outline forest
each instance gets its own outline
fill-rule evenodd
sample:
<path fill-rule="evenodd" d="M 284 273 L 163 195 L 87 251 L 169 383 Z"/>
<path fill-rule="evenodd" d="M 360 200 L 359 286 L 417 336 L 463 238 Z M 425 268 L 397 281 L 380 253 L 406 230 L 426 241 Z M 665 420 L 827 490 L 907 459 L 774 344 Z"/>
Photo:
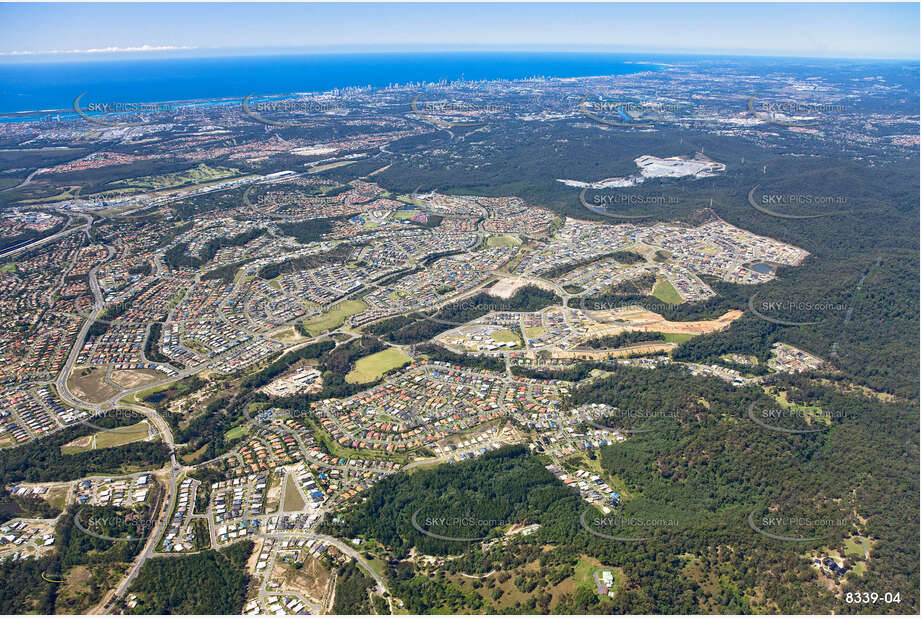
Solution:
<path fill-rule="evenodd" d="M 253 548 L 253 542 L 248 540 L 239 542 L 219 551 L 208 549 L 192 555 L 164 558 L 154 558 L 147 560 L 129 590 L 138 595 L 141 600 L 133 610 L 127 610 L 132 614 L 240 614 L 246 598 L 249 582 L 244 566 Z"/>
<path fill-rule="evenodd" d="M 168 448 L 160 441 L 151 442 L 143 441 L 113 447 L 68 454 L 62 454 L 61 446 L 81 436 L 92 434 L 98 430 L 85 425 L 78 425 L 66 428 L 38 441 L 31 441 L 17 448 L 0 450 L 0 484 L 5 485 L 22 481 L 29 482 L 57 481 L 70 480 L 93 474 L 118 473 L 130 469 L 157 468 L 168 461 Z M 121 421 L 132 418 L 130 411 L 119 411 L 119 415 L 115 415 L 94 419 L 94 423 L 102 427 L 122 425 L 138 421 Z"/>
<path fill-rule="evenodd" d="M 417 313 L 406 316 L 397 316 L 379 321 L 364 327 L 367 332 L 384 337 L 391 342 L 403 345 L 423 342 L 449 329 L 492 312 L 505 311 L 537 311 L 548 306 L 561 303 L 562 299 L 554 293 L 532 285 L 519 288 L 510 299 L 499 298 L 484 292 L 452 302 L 430 315 Z"/>
<path fill-rule="evenodd" d="M 441 555 L 466 554 L 455 567 L 463 573 L 483 573 L 515 565 L 537 547 L 550 544 L 564 555 L 547 562 L 570 566 L 583 553 L 623 570 L 631 585 L 611 601 L 575 594 L 550 611 L 576 608 L 588 613 L 664 611 L 696 613 L 726 607 L 733 611 L 828 612 L 841 607 L 805 559 L 803 551 L 845 550 L 844 542 L 854 534 L 874 539 L 876 556 L 863 576 L 851 574 L 843 588 L 902 590 L 903 608 L 917 606 L 917 545 L 911 540 L 918 523 L 917 449 L 912 440 L 914 420 L 906 418 L 900 406 L 828 389 L 806 376 L 775 377 L 767 384 L 785 393 L 791 403 L 815 405 L 830 413 L 827 431 L 791 435 L 761 428 L 747 416 L 748 407 L 778 405 L 759 388 L 736 389 L 716 378 L 692 377 L 680 367 L 656 369 L 620 368 L 605 378 L 584 383 L 573 391 L 567 405 L 601 401 L 629 411 L 651 411 L 635 426 L 649 431 L 631 434 L 625 442 L 601 449 L 601 464 L 626 498 L 616 513 L 628 519 L 672 522 L 640 533 L 634 525 L 615 530 L 630 538 L 648 535 L 649 541 L 619 542 L 593 536 L 578 523 L 587 506 L 522 449 L 512 448 L 466 462 L 389 478 L 379 483 L 334 531 L 346 535 L 366 534 L 380 541 L 393 559 L 391 574 L 395 595 L 413 599 L 410 609 L 420 612 L 471 609 L 470 599 L 445 582 L 423 576 L 423 568 L 400 561 L 412 547 Z M 840 523 L 800 532 L 817 535 L 819 540 L 789 544 L 758 535 L 747 524 L 748 515 L 769 510 Z M 412 514 L 441 526 L 426 530 L 460 538 L 496 536 L 495 522 L 531 521 L 542 524 L 539 532 L 513 548 L 485 554 L 476 542 L 459 543 L 426 536 L 412 526 Z M 459 510 L 471 520 L 443 526 L 439 518 Z M 726 586 L 713 589 L 706 575 L 717 568 Z M 535 604 L 549 582 L 535 587 Z"/>

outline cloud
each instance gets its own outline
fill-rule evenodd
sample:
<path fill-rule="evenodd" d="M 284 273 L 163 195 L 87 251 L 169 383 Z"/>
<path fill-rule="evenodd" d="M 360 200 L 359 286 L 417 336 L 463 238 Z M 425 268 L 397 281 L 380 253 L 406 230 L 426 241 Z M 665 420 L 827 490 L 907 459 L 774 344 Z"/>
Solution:
<path fill-rule="evenodd" d="M 103 48 L 60 50 L 48 50 L 38 51 L 26 50 L 20 51 L 0 52 L 0 56 L 21 56 L 44 55 L 67 54 L 121 53 L 126 52 L 149 52 L 198 49 L 197 47 L 189 46 L 159 46 L 143 45 L 132 47 L 122 47 L 112 46 Z"/>

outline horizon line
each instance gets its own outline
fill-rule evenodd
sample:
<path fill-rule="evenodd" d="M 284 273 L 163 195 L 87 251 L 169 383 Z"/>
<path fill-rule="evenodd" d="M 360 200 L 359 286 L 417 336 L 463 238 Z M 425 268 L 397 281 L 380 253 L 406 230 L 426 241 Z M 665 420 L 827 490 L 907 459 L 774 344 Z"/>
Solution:
<path fill-rule="evenodd" d="M 393 43 L 366 45 L 347 44 L 314 46 L 220 46 L 208 47 L 186 46 L 156 46 L 144 45 L 122 48 L 114 47 L 79 50 L 17 50 L 0 52 L 0 64 L 24 64 L 32 62 L 112 61 L 146 59 L 225 57 L 244 57 L 252 55 L 294 55 L 298 54 L 333 55 L 388 53 L 517 52 L 641 54 L 684 56 L 811 59 L 819 60 L 874 61 L 898 61 L 921 62 L 921 54 L 915 56 L 840 56 L 835 52 L 819 56 L 809 50 L 795 50 L 692 48 L 659 48 L 580 44 L 453 45 L 423 43 L 410 45 Z"/>

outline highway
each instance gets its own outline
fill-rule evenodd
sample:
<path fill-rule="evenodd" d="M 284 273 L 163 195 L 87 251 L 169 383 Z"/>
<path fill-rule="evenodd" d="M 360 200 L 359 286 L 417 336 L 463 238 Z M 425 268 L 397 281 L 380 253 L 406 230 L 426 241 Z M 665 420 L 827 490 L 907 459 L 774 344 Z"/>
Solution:
<path fill-rule="evenodd" d="M 31 249 L 39 247 L 74 233 L 82 231 L 88 234 L 93 220 L 90 215 L 81 214 L 80 217 L 87 219 L 84 225 L 68 227 L 56 233 L 16 247 L 0 252 L 0 258 L 5 258 L 14 256 L 27 251 Z"/>

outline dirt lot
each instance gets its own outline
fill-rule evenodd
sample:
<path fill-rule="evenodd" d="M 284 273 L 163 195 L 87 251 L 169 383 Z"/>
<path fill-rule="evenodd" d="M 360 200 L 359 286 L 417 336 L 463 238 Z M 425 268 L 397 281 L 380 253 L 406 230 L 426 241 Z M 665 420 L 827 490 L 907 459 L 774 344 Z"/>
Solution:
<path fill-rule="evenodd" d="M 625 357 L 637 354 L 643 354 L 666 353 L 677 346 L 673 343 L 650 343 L 624 347 L 615 349 L 603 350 L 593 350 L 561 351 L 553 353 L 553 358 L 568 358 L 588 360 L 600 360 L 608 358 Z"/>
<path fill-rule="evenodd" d="M 150 384 L 158 381 L 167 376 L 154 370 L 142 369 L 136 370 L 113 370 L 110 375 L 110 380 L 126 389 L 131 389 Z"/>
<path fill-rule="evenodd" d="M 102 368 L 74 368 L 68 381 L 69 388 L 79 398 L 92 403 L 100 403 L 109 399 L 119 392 L 117 388 L 105 381 L 106 369 Z"/>
<path fill-rule="evenodd" d="M 666 320 L 660 314 L 649 311 L 629 308 L 605 311 L 593 311 L 589 313 L 593 318 L 603 323 L 617 322 L 617 326 L 611 329 L 611 334 L 625 330 L 668 333 L 703 334 L 709 333 L 724 329 L 741 316 L 742 312 L 738 310 L 732 310 L 713 320 L 681 322 L 674 322 Z M 605 332 L 601 330 L 593 336 Z"/>
<path fill-rule="evenodd" d="M 325 598 L 326 591 L 329 584 L 330 573 L 315 557 L 309 556 L 304 561 L 302 568 L 298 570 L 285 563 L 276 563 L 272 570 L 272 579 L 280 579 L 283 583 L 283 589 L 291 589 L 302 593 L 309 598 L 318 602 Z"/>
<path fill-rule="evenodd" d="M 501 279 L 486 291 L 492 296 L 505 299 L 511 298 L 519 288 L 529 285 L 533 285 L 549 291 L 555 291 L 553 287 L 547 284 L 537 281 L 530 281 L 515 277 L 506 277 Z"/>

